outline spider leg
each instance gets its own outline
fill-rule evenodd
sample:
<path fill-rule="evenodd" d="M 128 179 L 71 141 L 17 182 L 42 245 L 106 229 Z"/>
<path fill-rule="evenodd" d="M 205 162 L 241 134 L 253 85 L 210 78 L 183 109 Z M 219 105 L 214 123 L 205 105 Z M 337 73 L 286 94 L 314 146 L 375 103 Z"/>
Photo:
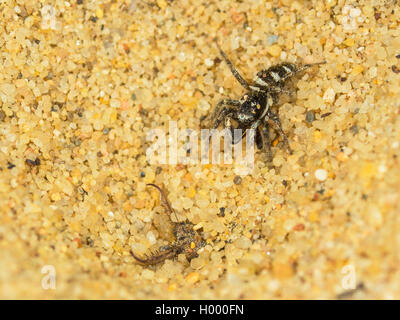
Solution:
<path fill-rule="evenodd" d="M 296 69 L 295 73 L 299 73 L 313 66 L 317 65 L 326 64 L 326 61 L 322 61 L 320 62 L 308 64 L 306 64 Z"/>
<path fill-rule="evenodd" d="M 261 129 L 258 129 L 256 132 L 255 139 L 256 145 L 259 151 L 260 150 L 263 148 L 263 139 L 261 131 Z"/>
<path fill-rule="evenodd" d="M 296 66 L 294 70 L 292 72 L 288 72 L 285 76 L 281 77 L 280 83 L 284 83 L 289 79 L 302 72 L 316 65 L 326 64 L 326 61 L 321 61 L 323 62 L 320 62 L 308 64 L 303 65 L 299 67 Z"/>
<path fill-rule="evenodd" d="M 220 47 L 216 40 L 216 45 L 221 55 L 226 63 L 229 67 L 232 73 L 240 84 L 246 89 L 246 90 L 251 91 L 250 85 L 249 84 L 239 73 L 233 65 L 225 53 Z"/>
<path fill-rule="evenodd" d="M 267 117 L 274 123 L 277 128 L 279 133 L 282 137 L 284 139 L 284 143 L 285 143 L 290 154 L 292 154 L 293 151 L 292 150 L 290 147 L 288 139 L 286 133 L 283 131 L 281 123 L 279 118 L 278 115 L 277 115 L 273 113 L 269 110 L 267 113 Z"/>
<path fill-rule="evenodd" d="M 224 127 L 230 130 L 231 136 L 231 142 L 232 144 L 236 144 L 241 141 L 246 134 L 246 131 L 242 132 L 242 135 L 235 135 L 235 129 L 232 125 L 231 121 L 232 119 L 236 120 L 233 116 L 229 115 L 228 114 L 225 118 L 224 123 Z M 236 129 L 238 129 L 237 127 Z"/>
<path fill-rule="evenodd" d="M 240 101 L 231 99 L 224 99 L 219 101 L 211 117 L 211 121 L 214 122 L 215 120 L 224 109 L 221 112 L 221 108 L 224 106 L 230 106 L 239 107 L 240 105 Z"/>
<path fill-rule="evenodd" d="M 218 128 L 218 127 L 225 118 L 229 115 L 233 115 L 236 111 L 236 109 L 234 108 L 224 108 L 221 110 L 216 110 L 212 116 L 213 128 L 214 129 Z M 217 109 L 219 109 L 218 107 L 217 105 Z M 225 100 L 221 101 L 224 102 L 224 101 Z M 233 99 L 232 101 L 234 101 Z"/>
<path fill-rule="evenodd" d="M 250 127 L 251 128 L 233 128 L 230 122 L 232 118 L 233 119 L 237 121 L 238 121 L 236 118 L 232 117 L 226 117 L 225 120 L 225 127 L 229 129 L 231 131 L 232 143 L 232 144 L 236 144 L 242 140 L 246 135 L 247 134 L 247 130 L 250 129 L 255 130 L 255 141 L 258 147 L 260 142 L 256 140 L 260 138 L 256 136 L 259 134 L 258 129 L 258 128 L 260 124 L 260 120 L 255 121 Z M 239 135 L 235 135 L 235 129 L 241 129 L 243 134 Z"/>
<path fill-rule="evenodd" d="M 229 99 L 223 99 L 219 101 L 212 114 L 209 118 L 211 122 L 211 123 L 215 123 L 216 119 L 217 119 L 221 116 L 220 115 L 224 109 L 221 110 L 222 107 L 227 106 L 233 106 L 237 107 L 240 106 L 240 102 L 237 100 L 231 99 L 227 98 Z M 205 116 L 202 118 L 200 118 L 200 124 L 207 118 L 209 117 Z M 214 129 L 219 126 L 220 120 L 217 126 L 214 126 Z"/>
<path fill-rule="evenodd" d="M 271 161 L 272 159 L 271 143 L 269 131 L 270 126 L 269 125 L 268 120 L 268 116 L 264 118 L 263 126 L 262 130 L 263 146 L 266 151 L 267 155 L 268 161 Z"/>

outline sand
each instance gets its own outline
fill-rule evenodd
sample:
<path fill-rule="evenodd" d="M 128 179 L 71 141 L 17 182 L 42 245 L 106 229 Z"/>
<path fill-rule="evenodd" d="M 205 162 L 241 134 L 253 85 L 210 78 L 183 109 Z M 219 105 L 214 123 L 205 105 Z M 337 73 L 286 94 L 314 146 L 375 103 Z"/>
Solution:
<path fill-rule="evenodd" d="M 399 299 L 400 207 L 400 16 L 398 2 L 378 0 L 274 1 L 122 1 L 6 1 L 0 7 L 0 298 L 51 299 L 338 299 Z M 283 61 L 298 63 L 327 62 L 302 74 L 293 85 L 297 95 L 279 104 L 279 115 L 293 151 L 290 156 L 278 136 L 273 141 L 273 162 L 268 164 L 262 151 L 255 151 L 255 171 L 238 179 L 234 164 L 157 165 L 149 162 L 145 152 L 152 143 L 145 135 L 155 127 L 168 131 L 170 121 L 176 121 L 178 128 L 200 130 L 200 117 L 209 115 L 219 100 L 226 97 L 239 98 L 244 92 L 223 62 L 213 41 L 215 37 L 245 78 L 250 80 L 260 70 Z M 143 266 L 135 262 L 129 251 L 142 255 L 171 242 L 171 223 L 155 189 L 146 188 L 146 182 L 163 186 L 178 217 L 186 218 L 200 229 L 207 244 L 190 263 L 183 254 L 154 266 Z"/>

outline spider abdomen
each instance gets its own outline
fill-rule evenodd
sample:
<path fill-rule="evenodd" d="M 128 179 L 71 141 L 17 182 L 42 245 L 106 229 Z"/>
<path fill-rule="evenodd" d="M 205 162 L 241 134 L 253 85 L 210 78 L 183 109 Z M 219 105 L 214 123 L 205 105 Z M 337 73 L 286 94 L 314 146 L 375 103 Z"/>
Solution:
<path fill-rule="evenodd" d="M 283 63 L 279 64 L 263 70 L 259 71 L 254 79 L 254 85 L 259 86 L 264 88 L 267 87 L 280 86 L 280 87 L 284 85 L 287 79 L 291 77 L 296 73 L 297 69 L 295 64 L 291 63 Z"/>

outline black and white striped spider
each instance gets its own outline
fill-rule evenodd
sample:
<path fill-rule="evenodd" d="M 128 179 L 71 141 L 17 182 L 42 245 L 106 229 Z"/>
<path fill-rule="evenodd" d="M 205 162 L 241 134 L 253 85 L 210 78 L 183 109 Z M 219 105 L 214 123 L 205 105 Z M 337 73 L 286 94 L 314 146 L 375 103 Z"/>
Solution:
<path fill-rule="evenodd" d="M 278 115 L 272 112 L 271 107 L 278 103 L 280 94 L 284 93 L 291 95 L 290 91 L 284 88 L 290 78 L 312 66 L 326 63 L 325 61 L 317 63 L 298 66 L 292 63 L 286 62 L 275 65 L 265 70 L 259 71 L 251 83 L 247 82 L 239 73 L 217 43 L 217 47 L 224 60 L 237 80 L 247 91 L 240 100 L 226 99 L 221 100 L 217 105 L 214 112 L 211 117 L 213 129 L 216 129 L 223 121 L 225 127 L 231 131 L 233 144 L 238 143 L 245 136 L 247 128 L 256 130 L 255 140 L 258 149 L 266 149 L 268 160 L 272 159 L 271 147 L 269 129 L 269 120 L 275 125 L 290 153 L 292 153 L 287 137 L 282 128 Z M 241 129 L 243 134 L 238 136 L 234 136 L 234 129 Z M 236 127 L 233 126 L 232 121 L 237 123 Z"/>

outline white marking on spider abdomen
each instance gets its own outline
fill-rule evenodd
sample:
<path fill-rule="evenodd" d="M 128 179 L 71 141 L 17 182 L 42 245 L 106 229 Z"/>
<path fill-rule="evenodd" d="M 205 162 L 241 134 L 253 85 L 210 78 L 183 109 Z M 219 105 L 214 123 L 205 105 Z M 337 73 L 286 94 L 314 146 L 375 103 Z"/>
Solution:
<path fill-rule="evenodd" d="M 278 73 L 271 71 L 270 70 L 270 74 L 276 82 L 277 82 L 281 81 L 281 78 Z"/>
<path fill-rule="evenodd" d="M 283 69 L 289 74 L 293 72 L 291 69 L 284 65 L 282 65 Z"/>
<path fill-rule="evenodd" d="M 267 102 L 263 112 L 259 118 L 260 119 L 264 118 L 264 117 L 267 113 L 269 109 L 270 105 L 271 107 L 273 103 L 273 99 L 271 95 L 269 93 L 267 96 Z"/>
<path fill-rule="evenodd" d="M 255 91 L 260 91 L 260 88 L 255 86 L 249 86 L 250 88 L 251 89 Z"/>
<path fill-rule="evenodd" d="M 261 77 L 256 76 L 254 80 L 254 82 L 261 86 L 267 87 L 268 85 L 269 84 L 260 78 Z"/>

